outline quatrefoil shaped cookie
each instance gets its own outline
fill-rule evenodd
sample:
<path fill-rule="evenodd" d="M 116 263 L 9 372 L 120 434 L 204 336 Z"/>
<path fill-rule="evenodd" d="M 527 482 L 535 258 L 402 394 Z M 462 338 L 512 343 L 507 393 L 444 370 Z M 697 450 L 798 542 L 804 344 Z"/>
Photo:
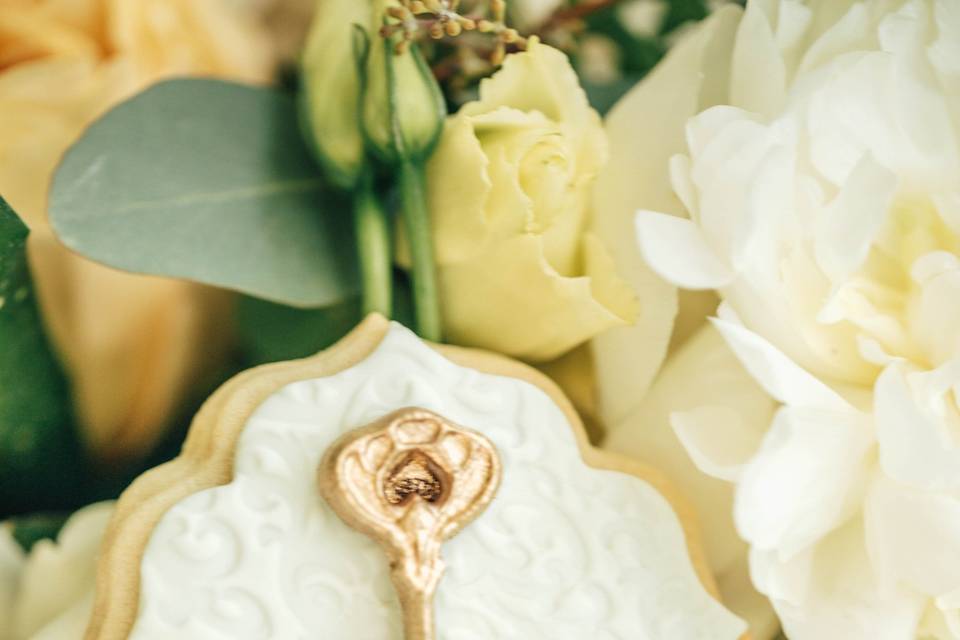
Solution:
<path fill-rule="evenodd" d="M 86 640 L 270 640 L 476 640 L 507 639 L 580 640 L 737 639 L 745 625 L 720 604 L 686 511 L 663 479 L 649 469 L 591 448 L 572 406 L 549 380 L 526 366 L 489 353 L 425 343 L 403 327 L 373 315 L 337 345 L 311 358 L 253 369 L 228 382 L 200 409 L 180 457 L 141 476 L 122 496 L 101 550 L 96 599 Z"/>

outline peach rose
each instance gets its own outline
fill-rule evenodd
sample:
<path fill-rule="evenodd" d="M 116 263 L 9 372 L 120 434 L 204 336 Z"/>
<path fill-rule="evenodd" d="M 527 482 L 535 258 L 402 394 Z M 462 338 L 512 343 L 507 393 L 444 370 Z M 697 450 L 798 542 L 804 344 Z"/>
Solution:
<path fill-rule="evenodd" d="M 71 254 L 55 240 L 46 218 L 46 198 L 51 175 L 64 150 L 81 135 L 82 129 L 112 105 L 164 77 L 175 75 L 209 75 L 258 82 L 270 79 L 274 57 L 268 40 L 246 14 L 224 0 L 4 0 L 0 7 L 0 191 L 31 228 L 30 256 L 45 320 L 72 379 L 78 417 L 89 445 L 99 458 L 124 458 L 143 453 L 156 441 L 188 386 L 194 381 L 214 347 L 208 335 L 224 297 L 197 285 L 118 272 Z"/>

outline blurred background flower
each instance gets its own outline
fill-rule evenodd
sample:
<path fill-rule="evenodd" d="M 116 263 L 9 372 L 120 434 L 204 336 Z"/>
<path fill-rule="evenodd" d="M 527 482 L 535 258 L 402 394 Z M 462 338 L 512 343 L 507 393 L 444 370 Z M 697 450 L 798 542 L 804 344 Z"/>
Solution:
<path fill-rule="evenodd" d="M 93 604 L 97 551 L 114 509 L 114 502 L 103 502 L 88 506 L 78 511 L 67 520 L 56 539 L 31 540 L 9 523 L 0 523 L 0 622 L 0 640 L 61 640 L 82 638 Z"/>
<path fill-rule="evenodd" d="M 0 192 L 31 228 L 30 245 L 31 264 L 46 324 L 71 378 L 78 418 L 88 445 L 98 459 L 137 458 L 152 448 L 205 366 L 222 353 L 217 344 L 222 327 L 223 300 L 212 291 L 189 283 L 123 274 L 68 253 L 53 236 L 46 221 L 46 191 L 59 157 L 90 122 L 109 107 L 166 75 L 202 74 L 260 82 L 271 79 L 275 57 L 269 41 L 250 13 L 233 9 L 224 1 L 162 0 L 6 0 L 0 7 Z"/>

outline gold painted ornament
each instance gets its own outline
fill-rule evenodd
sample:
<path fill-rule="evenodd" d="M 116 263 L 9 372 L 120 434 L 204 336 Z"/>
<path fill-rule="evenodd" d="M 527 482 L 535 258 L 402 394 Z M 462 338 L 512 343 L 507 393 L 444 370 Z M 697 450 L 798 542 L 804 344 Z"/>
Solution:
<path fill-rule="evenodd" d="M 432 607 L 433 597 L 444 570 L 440 552 L 442 543 L 455 535 L 484 509 L 494 496 L 500 480 L 500 462 L 493 444 L 482 435 L 456 426 L 432 412 L 416 408 L 397 411 L 369 426 L 347 434 L 330 448 L 321 463 L 320 480 L 321 492 L 334 511 L 347 523 L 378 541 L 390 558 L 392 578 L 403 609 L 406 640 L 433 640 L 435 633 Z"/>
<path fill-rule="evenodd" d="M 495 354 L 425 343 L 404 328 L 373 315 L 334 347 L 308 359 L 264 366 L 236 376 L 211 397 L 197 415 L 180 457 L 139 477 L 122 496 L 102 547 L 93 615 L 86 640 L 262 640 L 316 637 L 326 640 L 462 640 L 484 638 L 579 640 L 585 637 L 738 639 L 746 626 L 718 602 L 690 511 L 656 471 L 591 448 L 572 406 L 548 379 L 526 366 Z"/>

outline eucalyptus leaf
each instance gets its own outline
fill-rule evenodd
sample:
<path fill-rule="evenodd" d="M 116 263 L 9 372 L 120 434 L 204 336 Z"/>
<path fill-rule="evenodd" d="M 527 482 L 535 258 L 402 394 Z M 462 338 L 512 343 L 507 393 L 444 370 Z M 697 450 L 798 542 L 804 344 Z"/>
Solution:
<path fill-rule="evenodd" d="M 55 175 L 50 202 L 50 217 L 61 240 L 72 249 L 92 259 L 122 270 L 188 279 L 300 307 L 327 306 L 357 293 L 349 206 L 323 184 L 300 133 L 294 99 L 281 91 L 208 79 L 178 79 L 160 83 L 114 108 L 91 126 L 65 156 Z"/>
<path fill-rule="evenodd" d="M 76 507 L 82 500 L 81 472 L 84 467 L 82 449 L 74 429 L 66 380 L 45 336 L 28 271 L 25 248 L 28 230 L 4 200 L 0 197 L 0 520 L 12 514 L 41 509 L 62 509 Z"/>

